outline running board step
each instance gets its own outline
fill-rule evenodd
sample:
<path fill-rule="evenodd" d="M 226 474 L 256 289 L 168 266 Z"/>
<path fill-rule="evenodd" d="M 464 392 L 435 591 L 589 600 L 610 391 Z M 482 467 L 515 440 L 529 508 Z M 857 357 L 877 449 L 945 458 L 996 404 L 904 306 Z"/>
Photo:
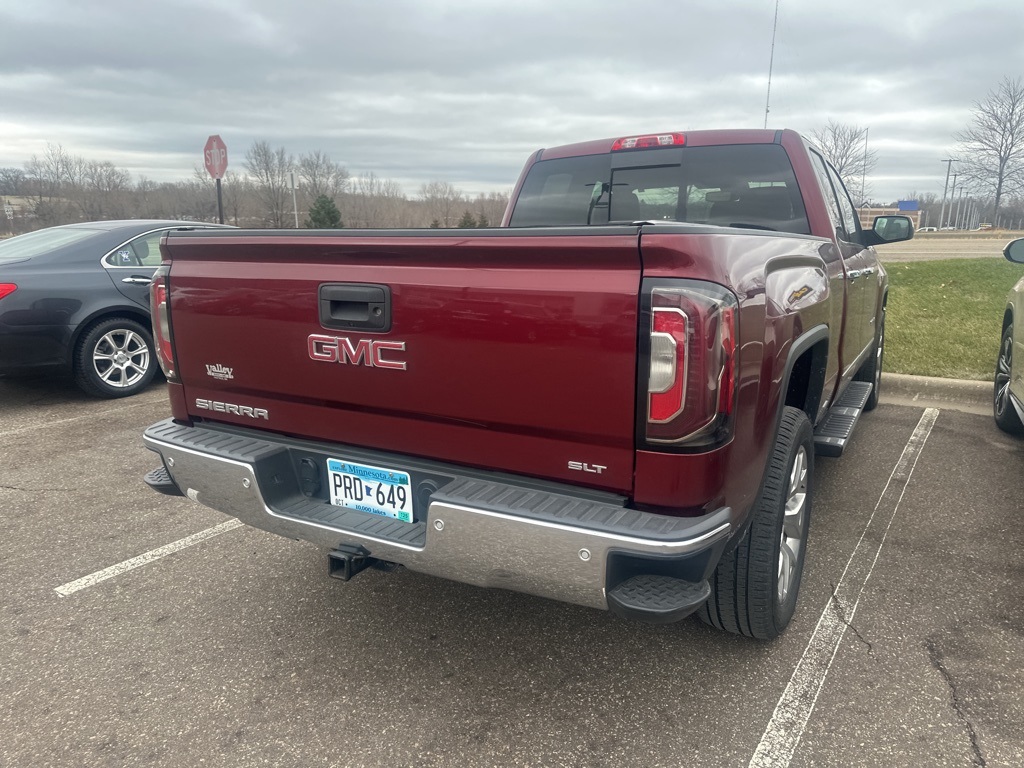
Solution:
<path fill-rule="evenodd" d="M 643 574 L 631 577 L 608 592 L 607 597 L 609 609 L 619 617 L 655 623 L 667 623 L 679 620 L 694 612 L 707 600 L 711 593 L 708 581 L 691 582 L 668 576 L 649 574 Z"/>
<path fill-rule="evenodd" d="M 833 406 L 826 417 L 815 430 L 814 438 L 816 454 L 831 457 L 839 457 L 843 452 L 858 420 L 871 393 L 873 385 L 867 382 L 852 382 Z"/>

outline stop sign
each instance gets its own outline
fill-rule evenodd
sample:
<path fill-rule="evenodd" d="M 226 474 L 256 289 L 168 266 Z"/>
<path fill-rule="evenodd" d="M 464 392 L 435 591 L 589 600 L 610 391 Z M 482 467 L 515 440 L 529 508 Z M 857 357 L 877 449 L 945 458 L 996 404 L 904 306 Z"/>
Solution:
<path fill-rule="evenodd" d="M 218 135 L 212 135 L 208 139 L 205 145 L 204 152 L 204 160 L 205 166 L 212 178 L 218 180 L 222 178 L 227 167 L 227 153 L 226 146 Z"/>

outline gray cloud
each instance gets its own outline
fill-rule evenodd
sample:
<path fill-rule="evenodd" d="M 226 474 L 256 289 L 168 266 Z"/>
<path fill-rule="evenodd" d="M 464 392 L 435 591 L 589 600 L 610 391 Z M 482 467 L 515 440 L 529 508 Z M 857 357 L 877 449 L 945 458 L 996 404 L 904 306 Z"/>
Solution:
<path fill-rule="evenodd" d="M 422 181 L 442 178 L 471 191 L 510 188 L 527 154 L 540 146 L 654 130 L 762 126 L 774 0 L 731 2 L 649 0 L 643 3 L 462 0 L 402 0 L 377 3 L 243 0 L 163 0 L 91 3 L 37 0 L 0 9 L 0 165 L 20 165 L 50 142 L 160 180 L 190 175 L 208 133 L 219 133 L 227 142 L 235 170 L 252 141 L 263 138 L 296 154 L 321 148 L 354 172 L 369 171 L 401 181 L 412 194 Z M 912 8 L 877 1 L 843 5 L 781 0 L 769 125 L 810 132 L 830 118 L 867 126 L 880 161 L 869 182 L 877 197 L 894 198 L 912 190 L 941 192 L 944 168 L 938 161 L 954 148 L 953 133 L 965 126 L 972 105 L 1004 76 L 1024 76 L 1024 3 L 1002 0 L 966 6 L 946 0 Z"/>

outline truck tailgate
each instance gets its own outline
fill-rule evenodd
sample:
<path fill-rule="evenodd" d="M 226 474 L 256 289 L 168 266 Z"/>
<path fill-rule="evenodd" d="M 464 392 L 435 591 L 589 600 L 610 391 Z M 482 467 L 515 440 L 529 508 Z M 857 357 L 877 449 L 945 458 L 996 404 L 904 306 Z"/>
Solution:
<path fill-rule="evenodd" d="M 375 448 L 630 493 L 633 473 L 638 301 L 641 274 L 637 228 L 623 226 L 598 233 L 567 230 L 522 232 L 486 231 L 463 237 L 425 232 L 312 234 L 214 232 L 174 233 L 163 246 L 170 259 L 170 312 L 180 377 L 190 415 L 302 437 Z M 346 329 L 368 295 L 371 310 L 386 302 L 390 330 Z M 386 286 L 389 296 L 372 290 Z"/>

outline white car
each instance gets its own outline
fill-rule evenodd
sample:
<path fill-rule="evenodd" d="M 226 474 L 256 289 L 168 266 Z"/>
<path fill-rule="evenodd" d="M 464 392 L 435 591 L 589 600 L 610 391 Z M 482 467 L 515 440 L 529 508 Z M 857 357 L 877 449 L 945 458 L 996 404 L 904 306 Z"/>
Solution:
<path fill-rule="evenodd" d="M 1024 435 L 1024 277 L 1011 290 L 1008 296 L 1002 324 L 1003 330 L 995 374 L 993 408 L 995 422 L 1002 430 L 1015 435 Z M 1004 257 L 1013 263 L 1024 264 L 1024 237 L 1010 242 L 1004 249 Z"/>

